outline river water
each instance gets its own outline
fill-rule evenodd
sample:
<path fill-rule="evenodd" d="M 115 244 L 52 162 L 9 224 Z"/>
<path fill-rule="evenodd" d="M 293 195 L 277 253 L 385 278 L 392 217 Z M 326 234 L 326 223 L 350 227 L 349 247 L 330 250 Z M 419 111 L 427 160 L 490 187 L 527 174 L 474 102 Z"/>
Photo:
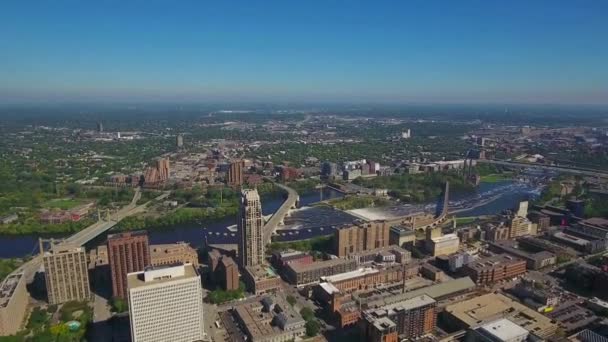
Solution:
<path fill-rule="evenodd" d="M 319 201 L 343 196 L 339 192 L 329 189 L 322 189 L 300 194 L 300 209 L 294 211 L 285 221 L 285 226 L 281 226 L 274 239 L 278 241 L 298 240 L 323 235 L 331 234 L 332 229 L 341 224 L 351 222 L 357 218 L 347 213 L 323 207 L 309 207 L 309 205 Z M 235 229 L 236 217 L 227 218 L 206 222 L 199 222 L 180 224 L 169 227 L 148 230 L 151 244 L 171 243 L 179 241 L 189 242 L 193 247 L 200 247 L 206 242 L 212 244 L 223 244 L 236 243 L 236 233 Z M 466 203 L 474 203 L 489 198 L 489 192 L 495 200 L 470 210 L 459 212 L 457 216 L 473 216 L 498 213 L 503 210 L 515 207 L 519 201 L 529 198 L 538 193 L 538 189 L 524 183 L 508 182 L 482 183 L 474 193 L 460 194 L 453 194 L 454 200 L 451 204 Z M 22 257 L 37 252 L 37 243 L 38 235 L 6 236 L 0 235 L 0 258 Z M 283 194 L 273 194 L 262 197 L 262 210 L 264 215 L 270 215 L 278 209 L 284 200 Z M 89 247 L 104 243 L 107 234 L 102 234 L 86 246 Z"/>

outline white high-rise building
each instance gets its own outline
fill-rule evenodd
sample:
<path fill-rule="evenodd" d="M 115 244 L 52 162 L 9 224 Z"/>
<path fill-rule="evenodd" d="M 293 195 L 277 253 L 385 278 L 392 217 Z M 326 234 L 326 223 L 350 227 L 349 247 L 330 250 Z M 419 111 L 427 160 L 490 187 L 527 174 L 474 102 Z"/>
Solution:
<path fill-rule="evenodd" d="M 249 266 L 254 266 L 264 263 L 264 257 L 263 224 L 262 218 L 262 214 L 260 198 L 256 189 L 244 189 L 241 193 L 238 220 L 239 248 L 238 252 L 239 262 L 242 267 Z"/>
<path fill-rule="evenodd" d="M 150 268 L 140 272 L 129 273 L 127 277 L 132 342 L 163 342 L 167 341 L 184 342 L 202 341 L 204 337 L 203 306 L 203 296 L 200 277 L 194 266 L 190 264 L 178 265 L 178 266 Z"/>

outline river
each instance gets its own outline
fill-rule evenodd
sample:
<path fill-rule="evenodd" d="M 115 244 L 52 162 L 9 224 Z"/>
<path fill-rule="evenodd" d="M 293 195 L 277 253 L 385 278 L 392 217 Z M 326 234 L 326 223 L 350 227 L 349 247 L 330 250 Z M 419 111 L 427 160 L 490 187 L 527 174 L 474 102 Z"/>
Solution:
<path fill-rule="evenodd" d="M 300 208 L 285 220 L 285 227 L 281 227 L 274 238 L 279 241 L 297 240 L 322 235 L 331 234 L 333 227 L 353 221 L 355 217 L 347 213 L 325 208 L 309 207 L 309 205 L 319 201 L 343 196 L 339 192 L 328 188 L 321 190 L 316 190 L 300 195 Z M 202 223 L 191 223 L 179 224 L 174 226 L 149 230 L 150 244 L 172 243 L 179 241 L 189 242 L 194 248 L 202 246 L 205 242 L 219 244 L 236 243 L 236 235 L 234 229 L 230 230 L 227 228 L 236 224 L 236 217 L 229 217 L 222 219 Z M 503 210 L 515 207 L 520 200 L 529 198 L 537 193 L 537 189 L 524 183 L 506 182 L 482 183 L 478 189 L 473 193 L 453 195 L 454 199 L 450 204 L 455 205 L 460 201 L 480 201 L 480 196 L 487 198 L 489 193 L 495 193 L 495 200 L 470 210 L 459 212 L 457 216 L 473 216 L 498 213 Z M 37 252 L 37 235 L 5 236 L 0 235 L 0 258 L 22 257 Z M 264 215 L 272 215 L 280 206 L 284 199 L 282 193 L 262 196 L 262 210 Z M 89 247 L 104 243 L 107 234 L 103 234 L 86 245 Z"/>

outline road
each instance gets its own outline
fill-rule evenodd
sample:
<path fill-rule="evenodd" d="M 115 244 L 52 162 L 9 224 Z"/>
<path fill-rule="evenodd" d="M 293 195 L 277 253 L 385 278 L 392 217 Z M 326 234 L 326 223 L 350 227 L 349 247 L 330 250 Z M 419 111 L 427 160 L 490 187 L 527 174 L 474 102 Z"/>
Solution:
<path fill-rule="evenodd" d="M 279 183 L 273 183 L 277 186 L 288 192 L 288 197 L 265 225 L 263 229 L 263 238 L 265 243 L 270 243 L 271 241 L 272 234 L 280 223 L 283 221 L 290 209 L 295 208 L 296 204 L 299 199 L 299 196 L 297 192 L 291 188 Z"/>
<path fill-rule="evenodd" d="M 506 166 L 528 168 L 540 168 L 546 170 L 558 171 L 559 172 L 585 176 L 598 177 L 608 178 L 608 173 L 600 170 L 585 169 L 572 167 L 560 166 L 538 164 L 526 163 L 510 161 L 501 160 L 483 159 L 479 159 L 475 161 L 478 163 L 485 163 Z"/>

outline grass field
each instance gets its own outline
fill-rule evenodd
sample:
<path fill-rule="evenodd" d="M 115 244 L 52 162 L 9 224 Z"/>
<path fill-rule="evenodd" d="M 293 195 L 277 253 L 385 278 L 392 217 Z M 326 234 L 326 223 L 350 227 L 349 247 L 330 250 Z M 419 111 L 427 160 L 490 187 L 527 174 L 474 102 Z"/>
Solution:
<path fill-rule="evenodd" d="M 83 203 L 79 200 L 73 199 L 54 199 L 46 202 L 44 206 L 48 208 L 55 208 L 65 210 L 73 208 Z"/>
<path fill-rule="evenodd" d="M 473 222 L 478 218 L 475 217 L 459 217 L 455 219 L 456 221 L 457 226 L 460 225 L 464 225 L 469 224 Z"/>
<path fill-rule="evenodd" d="M 503 173 L 501 174 L 492 174 L 484 176 L 481 177 L 481 182 L 492 183 L 508 180 L 512 179 L 512 173 Z"/>

